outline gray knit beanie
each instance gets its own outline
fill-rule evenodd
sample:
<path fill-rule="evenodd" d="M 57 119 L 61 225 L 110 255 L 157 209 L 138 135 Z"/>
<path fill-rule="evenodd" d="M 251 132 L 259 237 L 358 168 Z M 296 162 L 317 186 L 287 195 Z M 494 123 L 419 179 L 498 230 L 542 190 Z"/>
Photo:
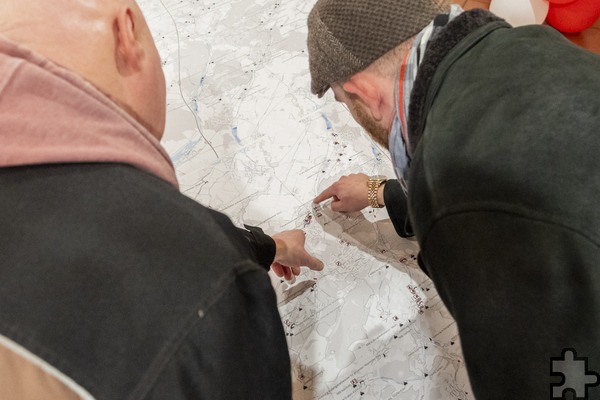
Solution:
<path fill-rule="evenodd" d="M 318 0 L 308 17 L 308 38 L 307 42 L 311 80 L 311 91 L 321 97 L 326 93 L 332 83 L 345 81 L 358 72 L 363 70 L 380 57 L 416 34 L 432 21 L 436 15 L 447 11 L 449 6 L 446 0 Z"/>

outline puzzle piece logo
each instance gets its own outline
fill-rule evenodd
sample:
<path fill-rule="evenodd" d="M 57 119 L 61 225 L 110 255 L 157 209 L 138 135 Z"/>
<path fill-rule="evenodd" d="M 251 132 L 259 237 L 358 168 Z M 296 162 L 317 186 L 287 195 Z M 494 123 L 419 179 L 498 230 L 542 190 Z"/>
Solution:
<path fill-rule="evenodd" d="M 577 357 L 575 349 L 568 349 L 563 349 L 562 357 L 551 358 L 551 375 L 563 377 L 560 383 L 551 383 L 552 399 L 565 399 L 568 392 L 572 392 L 576 399 L 588 399 L 588 391 L 589 387 L 600 385 L 600 376 L 597 372 L 588 370 L 588 359 L 585 357 Z"/>

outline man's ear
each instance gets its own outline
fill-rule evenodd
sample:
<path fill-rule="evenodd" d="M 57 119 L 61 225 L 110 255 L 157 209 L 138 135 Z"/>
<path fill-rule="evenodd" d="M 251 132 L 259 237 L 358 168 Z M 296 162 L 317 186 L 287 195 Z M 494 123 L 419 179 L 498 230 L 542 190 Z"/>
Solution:
<path fill-rule="evenodd" d="M 144 49 L 137 36 L 136 25 L 136 17 L 131 8 L 127 7 L 121 7 L 113 23 L 113 27 L 115 42 L 115 56 L 119 72 L 124 75 L 128 75 L 141 69 L 144 55 Z"/>
<path fill-rule="evenodd" d="M 377 121 L 380 121 L 383 117 L 382 107 L 383 103 L 383 96 L 376 85 L 375 85 L 371 75 L 363 71 L 354 75 L 347 81 L 342 84 L 343 89 L 347 92 L 355 95 L 359 97 L 361 101 L 365 103 L 369 109 L 373 118 Z"/>

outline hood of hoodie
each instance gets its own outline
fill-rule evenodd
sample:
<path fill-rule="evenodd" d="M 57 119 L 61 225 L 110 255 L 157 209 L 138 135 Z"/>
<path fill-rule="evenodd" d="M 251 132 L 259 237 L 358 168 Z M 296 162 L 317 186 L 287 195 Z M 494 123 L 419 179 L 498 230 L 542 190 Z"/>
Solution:
<path fill-rule="evenodd" d="M 11 41 L 0 35 L 0 125 L 0 167 L 63 163 L 87 163 L 91 162 L 128 164 L 158 177 L 178 188 L 177 180 L 172 162 L 157 138 L 109 97 L 79 75 Z"/>

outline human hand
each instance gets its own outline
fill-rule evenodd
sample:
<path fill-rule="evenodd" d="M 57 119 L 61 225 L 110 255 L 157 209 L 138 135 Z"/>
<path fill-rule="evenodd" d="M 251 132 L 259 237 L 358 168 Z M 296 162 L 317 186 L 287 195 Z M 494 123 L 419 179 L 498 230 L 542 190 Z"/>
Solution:
<path fill-rule="evenodd" d="M 369 176 L 362 173 L 343 176 L 336 182 L 319 194 L 313 201 L 315 203 L 320 203 L 326 199 L 333 198 L 331 205 L 332 210 L 338 212 L 351 212 L 361 210 L 369 206 L 368 197 L 368 182 Z"/>
<path fill-rule="evenodd" d="M 276 252 L 274 261 L 271 267 L 272 271 L 279 277 L 283 277 L 287 280 L 291 280 L 295 276 L 300 275 L 300 266 L 306 266 L 313 270 L 319 271 L 324 268 L 323 262 L 309 254 L 305 249 L 305 233 L 301 230 L 296 229 L 281 232 L 272 236 L 276 244 Z"/>

